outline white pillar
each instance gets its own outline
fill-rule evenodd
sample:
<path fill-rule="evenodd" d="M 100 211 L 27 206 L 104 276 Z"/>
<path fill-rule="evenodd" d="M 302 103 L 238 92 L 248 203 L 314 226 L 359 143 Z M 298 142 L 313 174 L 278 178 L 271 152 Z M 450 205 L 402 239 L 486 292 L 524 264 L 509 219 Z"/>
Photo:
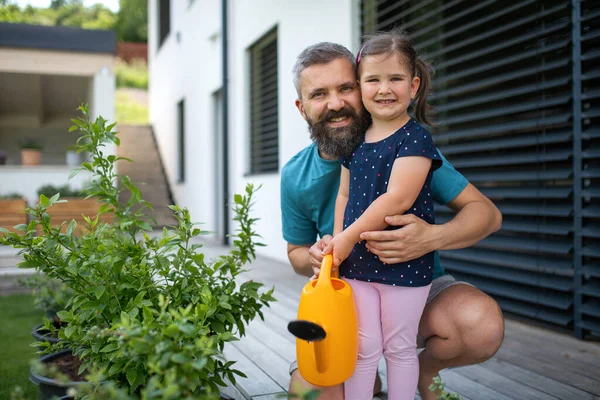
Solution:
<path fill-rule="evenodd" d="M 89 115 L 92 120 L 94 120 L 99 116 L 101 116 L 111 124 L 115 122 L 115 76 L 111 74 L 108 67 L 104 67 L 92 78 L 89 105 Z M 106 154 L 116 154 L 116 149 L 114 145 L 109 148 L 106 148 Z"/>

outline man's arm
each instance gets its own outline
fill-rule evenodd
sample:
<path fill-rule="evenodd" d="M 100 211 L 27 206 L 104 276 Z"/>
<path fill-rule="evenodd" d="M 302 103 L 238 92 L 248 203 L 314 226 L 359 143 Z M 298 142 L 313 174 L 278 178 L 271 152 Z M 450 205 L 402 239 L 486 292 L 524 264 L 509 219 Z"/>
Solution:
<path fill-rule="evenodd" d="M 397 230 L 373 232 L 363 232 L 360 239 L 367 240 L 367 247 L 385 263 L 398 263 L 414 259 L 433 251 L 465 248 L 474 244 L 500 229 L 502 220 L 502 215 L 495 205 L 477 189 L 469 183 L 456 197 L 447 204 L 452 209 L 457 213 L 452 220 L 440 225 L 430 225 L 414 215 L 399 215 L 386 217 L 386 221 L 389 225 L 404 226 Z"/>
<path fill-rule="evenodd" d="M 312 266 L 310 262 L 310 257 L 309 250 L 311 246 L 310 245 L 302 246 L 293 245 L 288 243 L 287 246 L 287 251 L 288 257 L 290 261 L 295 272 L 300 275 L 311 277 L 313 274 Z"/>
<path fill-rule="evenodd" d="M 436 250 L 449 250 L 465 248 L 475 244 L 501 228 L 502 220 L 502 215 L 496 206 L 473 185 L 469 184 L 458 196 L 446 205 L 457 213 L 453 219 L 444 224 L 439 225 L 438 240 L 438 246 Z"/>

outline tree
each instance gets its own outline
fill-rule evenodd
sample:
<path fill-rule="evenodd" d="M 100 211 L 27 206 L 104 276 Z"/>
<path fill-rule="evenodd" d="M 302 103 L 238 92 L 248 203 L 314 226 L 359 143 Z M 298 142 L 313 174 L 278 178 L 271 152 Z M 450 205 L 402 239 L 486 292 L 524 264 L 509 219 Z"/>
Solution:
<path fill-rule="evenodd" d="M 115 27 L 118 39 L 122 41 L 139 42 L 147 42 L 147 16 L 148 12 L 147 7 L 147 0 L 120 0 L 120 6 Z"/>

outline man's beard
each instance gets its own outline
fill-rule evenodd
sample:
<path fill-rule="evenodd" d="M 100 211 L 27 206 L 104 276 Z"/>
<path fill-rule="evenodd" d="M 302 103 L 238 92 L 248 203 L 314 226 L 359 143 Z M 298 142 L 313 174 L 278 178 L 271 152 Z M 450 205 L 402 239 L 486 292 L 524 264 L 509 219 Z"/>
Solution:
<path fill-rule="evenodd" d="M 362 143 L 364 135 L 371 122 L 370 115 L 364 108 L 360 116 L 350 108 L 344 108 L 338 111 L 330 110 L 317 121 L 307 119 L 311 139 L 315 142 L 319 151 L 329 156 L 338 158 L 349 157 L 356 148 Z M 332 128 L 327 125 L 327 121 L 340 117 L 350 117 L 352 120 L 350 124 L 339 128 Z"/>

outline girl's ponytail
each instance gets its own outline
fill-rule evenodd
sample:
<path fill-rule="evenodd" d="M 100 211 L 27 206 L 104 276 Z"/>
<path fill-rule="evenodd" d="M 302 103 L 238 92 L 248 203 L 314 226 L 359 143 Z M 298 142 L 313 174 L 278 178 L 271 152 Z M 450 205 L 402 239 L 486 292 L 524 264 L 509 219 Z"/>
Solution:
<path fill-rule="evenodd" d="M 427 102 L 427 97 L 430 91 L 433 70 L 430 64 L 417 56 L 415 60 L 415 76 L 420 77 L 420 85 L 413 102 L 414 106 L 414 114 L 416 119 L 428 125 L 432 126 L 435 124 L 432 118 L 432 107 Z"/>

